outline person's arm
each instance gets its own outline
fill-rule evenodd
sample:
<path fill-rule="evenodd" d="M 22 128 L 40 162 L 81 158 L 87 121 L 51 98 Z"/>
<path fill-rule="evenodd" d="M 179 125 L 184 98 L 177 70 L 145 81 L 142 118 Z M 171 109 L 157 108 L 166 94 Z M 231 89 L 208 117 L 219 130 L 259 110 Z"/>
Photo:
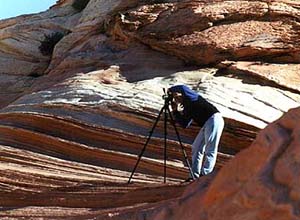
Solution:
<path fill-rule="evenodd" d="M 186 117 L 185 115 L 180 113 L 177 109 L 177 106 L 175 109 L 173 105 L 172 105 L 173 112 L 173 116 L 174 116 L 176 122 L 177 122 L 184 128 L 186 128 L 190 126 L 192 122 L 192 119 L 190 117 Z"/>
<path fill-rule="evenodd" d="M 177 106 L 178 108 L 178 103 L 174 102 L 172 102 L 172 107 L 173 115 L 175 119 L 175 121 L 179 123 L 183 128 L 185 128 L 189 127 L 192 122 L 192 121 L 191 117 L 190 117 L 185 114 L 178 111 Z M 168 89 L 168 92 L 171 92 L 172 94 L 179 93 L 183 95 L 183 85 L 176 85 L 178 86 L 173 86 Z M 182 103 L 181 104 L 182 106 Z"/>
<path fill-rule="evenodd" d="M 189 127 L 192 122 L 192 119 L 188 117 L 185 116 L 184 113 L 179 112 L 177 108 L 178 106 L 179 105 L 175 102 L 172 102 L 171 104 L 173 115 L 175 119 L 175 121 L 179 123 L 183 128 L 185 128 Z"/>

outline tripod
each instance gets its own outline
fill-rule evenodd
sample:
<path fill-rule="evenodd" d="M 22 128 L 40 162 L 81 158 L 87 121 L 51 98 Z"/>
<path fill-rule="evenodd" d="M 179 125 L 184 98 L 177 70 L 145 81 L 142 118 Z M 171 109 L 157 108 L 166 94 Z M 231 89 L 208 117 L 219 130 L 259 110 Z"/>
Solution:
<path fill-rule="evenodd" d="M 168 115 L 170 116 L 171 122 L 175 130 L 177 137 L 178 140 L 180 144 L 184 158 L 189 169 L 190 174 L 193 180 L 194 179 L 195 179 L 185 150 L 182 144 L 181 139 L 174 120 L 169 108 L 169 105 L 172 100 L 172 96 L 171 96 L 167 94 L 166 93 L 165 89 L 163 89 L 164 93 L 163 97 L 164 101 L 164 104 L 159 113 L 146 141 L 142 150 L 140 154 L 133 170 L 129 178 L 128 183 L 129 184 L 130 183 L 132 178 L 143 155 L 149 142 L 151 137 L 158 122 L 163 112 L 164 114 L 164 183 L 166 183 L 166 170 L 167 150 L 167 127 Z"/>

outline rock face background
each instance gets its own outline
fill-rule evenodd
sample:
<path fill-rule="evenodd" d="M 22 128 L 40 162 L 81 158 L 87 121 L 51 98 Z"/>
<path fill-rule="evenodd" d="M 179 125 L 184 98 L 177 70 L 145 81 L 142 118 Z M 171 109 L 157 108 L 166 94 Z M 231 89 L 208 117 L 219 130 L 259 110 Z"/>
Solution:
<path fill-rule="evenodd" d="M 74 9 L 71 0 L 62 0 L 45 12 L 0 21 L 0 197 L 0 217 L 4 219 L 36 218 L 59 219 L 220 219 L 299 219 L 299 171 L 297 159 L 300 89 L 300 48 L 299 35 L 300 3 L 295 0 L 257 1 L 151 1 L 125 0 L 121 1 L 91 0 L 81 12 Z M 220 146 L 216 172 L 189 185 L 179 183 L 189 175 L 173 127 L 168 125 L 168 141 L 167 185 L 163 185 L 163 122 L 159 123 L 134 176 L 132 184 L 126 184 L 151 128 L 163 103 L 162 97 L 163 89 L 178 83 L 187 84 L 217 106 L 224 116 L 226 123 Z M 38 49 L 45 34 L 50 34 L 63 31 L 64 36 L 56 45 L 52 55 L 43 56 Z M 199 130 L 195 125 L 188 129 L 179 129 L 186 151 L 190 155 L 190 144 Z"/>

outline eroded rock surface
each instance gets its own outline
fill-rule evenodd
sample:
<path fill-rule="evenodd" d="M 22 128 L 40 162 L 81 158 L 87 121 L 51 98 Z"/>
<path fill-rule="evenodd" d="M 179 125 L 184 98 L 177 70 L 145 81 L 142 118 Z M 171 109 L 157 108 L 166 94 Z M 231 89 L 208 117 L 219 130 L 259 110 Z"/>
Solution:
<path fill-rule="evenodd" d="M 243 61 L 235 62 L 226 61 L 219 65 L 221 66 L 219 67 L 227 69 L 227 73 L 233 72 L 236 76 L 241 73 L 248 74 L 250 79 L 251 75 L 258 76 L 265 80 L 265 83 L 269 84 L 272 82 L 274 83 L 273 86 L 277 85 L 286 89 L 295 90 L 296 93 L 299 93 L 300 87 L 300 64 L 277 64 L 267 63 L 247 62 Z"/>
<path fill-rule="evenodd" d="M 243 59 L 279 61 L 299 62 L 299 24 L 297 20 L 300 14 L 298 8 L 280 1 L 187 1 L 174 4 L 168 4 L 147 6 L 142 6 L 128 12 L 119 20 L 119 24 L 125 35 L 135 38 L 152 47 L 161 51 L 175 55 L 189 62 L 200 64 L 212 64 L 224 60 L 230 59 L 232 60 Z"/>
<path fill-rule="evenodd" d="M 19 97 L 25 92 L 28 91 L 35 81 L 37 77 L 43 75 L 49 64 L 51 57 L 42 55 L 39 48 L 46 35 L 50 35 L 57 32 L 66 33 L 70 31 L 78 19 L 78 14 L 76 14 L 74 9 L 73 9 L 69 5 L 49 10 L 38 14 L 21 16 L 14 18 L 6 19 L 0 21 L 0 78 L 1 76 L 0 84 L 1 102 L 0 107 L 5 106 Z"/>
<path fill-rule="evenodd" d="M 286 172 L 284 167 L 295 163 L 282 163 L 288 156 L 281 157 L 281 149 L 285 142 L 288 149 L 292 149 L 294 137 L 292 130 L 297 128 L 288 118 L 293 117 L 297 122 L 299 110 L 294 110 L 280 121 L 276 120 L 292 108 L 298 107 L 300 102 L 299 81 L 299 2 L 290 0 L 266 1 L 184 1 L 170 0 L 165 2 L 128 0 L 122 1 L 91 0 L 82 12 L 74 11 L 69 0 L 61 0 L 46 12 L 0 21 L 0 88 L 0 197 L 0 218 L 7 219 L 33 218 L 56 219 L 148 219 L 203 219 L 215 219 L 228 213 L 228 219 L 245 219 L 246 214 L 252 219 L 275 218 L 271 212 L 259 208 L 266 207 L 286 219 L 288 215 L 281 210 L 289 211 L 291 219 L 297 219 L 297 175 L 292 172 Z M 215 104 L 224 116 L 226 124 L 221 140 L 215 174 L 201 179 L 190 185 L 181 183 L 189 174 L 173 127 L 168 123 L 168 138 L 167 185 L 163 185 L 163 122 L 160 120 L 130 185 L 126 184 L 163 102 L 163 89 L 178 83 L 186 84 Z M 69 32 L 56 45 L 51 56 L 45 57 L 38 50 L 39 42 L 44 35 L 56 31 L 65 31 Z M 193 124 L 188 130 L 177 127 L 189 158 L 191 153 L 190 144 L 200 129 Z M 259 131 L 275 120 L 275 124 L 263 131 L 249 150 Z M 256 202 L 259 195 L 251 194 L 256 190 L 261 192 L 262 201 Z M 193 203 L 199 203 L 203 209 L 191 209 Z M 240 157 L 226 165 L 241 150 Z M 283 208 L 279 211 L 276 204 L 281 202 Z M 271 181 L 284 185 L 281 189 Z M 278 140 L 276 147 L 271 147 Z M 291 191 L 288 197 L 286 191 Z"/>
<path fill-rule="evenodd" d="M 161 204 L 151 209 L 148 207 L 138 213 L 124 214 L 127 219 L 198 219 L 210 219 L 214 220 L 229 219 L 300 219 L 299 212 L 299 151 L 299 130 L 300 108 L 291 110 L 280 119 L 270 125 L 259 134 L 257 138 L 249 148 L 240 153 L 224 167 L 214 179 L 205 192 L 203 192 L 203 184 L 204 180 L 195 182 L 188 187 L 182 197 L 177 200 Z M 121 219 L 123 214 L 119 214 L 119 216 L 112 219 Z"/>

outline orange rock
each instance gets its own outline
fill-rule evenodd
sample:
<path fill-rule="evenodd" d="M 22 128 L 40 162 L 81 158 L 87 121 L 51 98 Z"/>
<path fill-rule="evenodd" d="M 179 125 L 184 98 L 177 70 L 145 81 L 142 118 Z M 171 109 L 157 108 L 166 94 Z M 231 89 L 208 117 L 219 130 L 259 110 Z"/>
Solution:
<path fill-rule="evenodd" d="M 261 131 L 251 147 L 241 152 L 225 166 L 219 172 L 205 192 L 201 192 L 201 178 L 189 186 L 189 193 L 175 201 L 163 204 L 157 214 L 153 215 L 149 212 L 149 219 L 181 219 L 186 218 L 191 220 L 202 219 L 216 220 L 227 219 L 249 219 L 253 220 L 262 219 L 273 219 L 277 220 L 290 219 L 299 219 L 299 206 L 297 205 L 299 201 L 299 154 L 300 108 L 296 108 L 291 110 L 278 120 L 271 124 L 265 129 Z"/>

